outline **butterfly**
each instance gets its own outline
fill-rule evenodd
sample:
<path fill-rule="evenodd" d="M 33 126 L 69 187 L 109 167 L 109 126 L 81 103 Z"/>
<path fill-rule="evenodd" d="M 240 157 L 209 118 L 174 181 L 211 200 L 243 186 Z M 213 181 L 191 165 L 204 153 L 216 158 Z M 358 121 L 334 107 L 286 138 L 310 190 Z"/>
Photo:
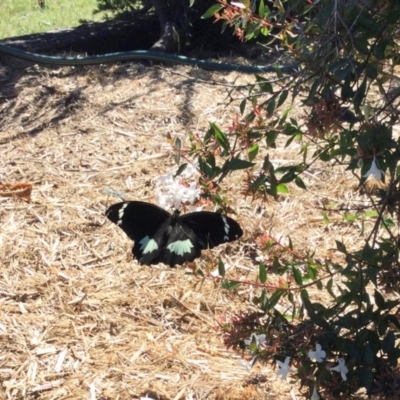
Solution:
<path fill-rule="evenodd" d="M 115 204 L 109 207 L 106 212 L 106 216 L 117 225 L 135 242 L 132 251 L 134 257 L 142 264 L 149 265 L 156 264 L 161 262 L 172 267 L 178 264 L 182 264 L 187 261 L 192 261 L 200 256 L 202 249 L 210 249 L 221 244 L 238 239 L 242 236 L 243 232 L 239 224 L 231 218 L 222 214 L 204 211 L 188 213 L 180 216 L 180 211 L 176 210 L 171 214 L 162 208 L 149 203 L 138 201 L 128 201 Z"/>

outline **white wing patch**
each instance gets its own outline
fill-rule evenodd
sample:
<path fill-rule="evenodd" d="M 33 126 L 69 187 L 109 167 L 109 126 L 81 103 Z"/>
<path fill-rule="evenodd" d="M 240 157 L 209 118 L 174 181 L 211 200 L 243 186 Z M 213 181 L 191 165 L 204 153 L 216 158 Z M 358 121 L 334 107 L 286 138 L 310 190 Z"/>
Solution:
<path fill-rule="evenodd" d="M 187 240 L 180 240 L 170 243 L 167 247 L 168 250 L 172 253 L 174 253 L 180 256 L 184 256 L 182 255 L 186 253 L 191 253 L 191 250 L 194 246 L 190 240 L 186 239 Z"/>
<path fill-rule="evenodd" d="M 158 249 L 158 246 L 155 240 L 149 238 L 149 236 L 146 236 L 139 242 L 141 246 L 140 249 L 142 252 L 143 250 L 143 254 L 151 253 L 153 251 Z"/>
<path fill-rule="evenodd" d="M 224 225 L 224 230 L 226 235 L 224 236 L 224 240 L 227 241 L 229 241 L 229 235 L 228 237 L 229 231 L 229 225 L 227 220 L 225 216 L 223 215 L 221 215 Z"/>
<path fill-rule="evenodd" d="M 119 209 L 118 214 L 118 220 L 117 225 L 120 226 L 122 225 L 122 220 L 125 210 L 128 205 L 128 203 L 124 203 L 126 204 L 123 204 L 121 208 Z"/>

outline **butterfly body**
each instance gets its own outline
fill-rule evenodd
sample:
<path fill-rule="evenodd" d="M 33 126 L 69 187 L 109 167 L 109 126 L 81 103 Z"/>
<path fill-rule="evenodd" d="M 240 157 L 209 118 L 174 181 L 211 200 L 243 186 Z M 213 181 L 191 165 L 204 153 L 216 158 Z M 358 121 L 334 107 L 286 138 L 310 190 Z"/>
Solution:
<path fill-rule="evenodd" d="M 238 223 L 225 215 L 211 212 L 194 212 L 180 216 L 180 212 L 176 210 L 171 214 L 159 207 L 152 204 L 138 201 L 129 201 L 112 205 L 106 212 L 106 216 L 117 225 L 135 242 L 132 251 L 134 257 L 138 259 L 140 264 L 151 265 L 161 262 L 167 265 L 172 266 L 193 260 L 200 256 L 202 249 L 210 249 L 220 244 L 241 238 L 243 232 Z"/>

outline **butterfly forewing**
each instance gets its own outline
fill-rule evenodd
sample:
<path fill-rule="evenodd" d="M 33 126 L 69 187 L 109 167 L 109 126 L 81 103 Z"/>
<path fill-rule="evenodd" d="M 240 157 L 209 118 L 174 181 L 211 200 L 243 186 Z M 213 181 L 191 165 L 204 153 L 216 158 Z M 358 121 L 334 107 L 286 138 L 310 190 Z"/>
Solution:
<path fill-rule="evenodd" d="M 179 218 L 185 226 L 187 226 L 196 233 L 197 241 L 201 249 L 213 248 L 214 247 L 224 243 L 239 239 L 244 234 L 239 224 L 233 219 L 222 214 L 211 212 L 195 212 L 193 213 L 186 214 Z"/>
<path fill-rule="evenodd" d="M 126 233 L 129 238 L 135 242 L 132 252 L 137 259 L 142 259 L 143 251 L 147 250 L 147 254 L 154 253 L 155 247 L 154 238 L 162 225 L 170 218 L 170 214 L 162 208 L 149 203 L 134 201 L 117 203 L 113 205 L 106 211 L 106 215 L 110 220 L 116 224 Z"/>

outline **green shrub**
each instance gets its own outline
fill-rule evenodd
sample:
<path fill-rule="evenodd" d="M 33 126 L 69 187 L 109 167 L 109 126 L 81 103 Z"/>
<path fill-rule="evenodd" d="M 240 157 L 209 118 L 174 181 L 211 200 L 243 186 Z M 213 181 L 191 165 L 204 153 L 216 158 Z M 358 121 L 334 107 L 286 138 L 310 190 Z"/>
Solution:
<path fill-rule="evenodd" d="M 397 363 L 400 355 L 398 344 L 400 323 L 397 318 L 400 268 L 399 257 L 400 140 L 393 132 L 394 125 L 399 123 L 398 102 L 400 92 L 391 85 L 399 59 L 399 31 L 400 3 L 395 1 L 302 1 L 284 0 L 272 2 L 242 0 L 233 3 L 219 2 L 206 13 L 205 17 L 216 16 L 223 24 L 223 28 L 231 27 L 240 38 L 247 40 L 263 35 L 270 38 L 271 44 L 277 44 L 298 62 L 298 72 L 287 78 L 278 71 L 274 79 L 258 76 L 240 105 L 241 119 L 236 120 L 228 133 L 213 124 L 203 139 L 192 137 L 189 152 L 197 157 L 202 174 L 203 191 L 223 208 L 227 204 L 218 190 L 227 175 L 245 169 L 247 194 L 255 198 L 277 197 L 288 192 L 293 184 L 307 191 L 303 176 L 317 161 L 347 167 L 363 186 L 368 176 L 374 175 L 377 180 L 385 181 L 386 189 L 378 189 L 370 198 L 369 208 L 342 214 L 348 222 L 372 217 L 375 221 L 372 231 L 366 232 L 364 223 L 360 223 L 360 247 L 350 252 L 342 242 L 336 241 L 337 249 L 343 256 L 344 264 L 321 261 L 303 252 L 297 253 L 290 242 L 286 248 L 267 237 L 259 238 L 259 249 L 269 255 L 268 262 L 259 261 L 259 281 L 255 285 L 264 287 L 254 301 L 261 312 L 240 314 L 222 328 L 227 345 L 238 349 L 245 348 L 260 360 L 280 363 L 281 375 L 286 376 L 290 364 L 297 367 L 296 376 L 318 398 L 316 387 L 338 398 L 348 398 L 363 386 L 369 395 L 398 398 L 400 391 Z M 302 161 L 277 168 L 266 158 L 259 160 L 260 150 L 294 144 L 301 142 Z M 331 296 L 330 304 L 321 304 L 309 295 L 310 288 L 322 290 Z M 281 287 L 273 289 L 266 284 L 268 271 L 286 277 Z M 301 101 L 303 116 L 292 118 L 287 99 Z M 223 287 L 227 289 L 237 288 L 239 283 L 224 279 Z M 277 303 L 290 305 L 286 313 L 278 312 Z M 329 224 L 329 210 L 324 211 L 324 221 Z M 370 95 L 376 87 L 382 97 Z M 225 275 L 224 267 L 220 263 L 220 274 Z"/>

